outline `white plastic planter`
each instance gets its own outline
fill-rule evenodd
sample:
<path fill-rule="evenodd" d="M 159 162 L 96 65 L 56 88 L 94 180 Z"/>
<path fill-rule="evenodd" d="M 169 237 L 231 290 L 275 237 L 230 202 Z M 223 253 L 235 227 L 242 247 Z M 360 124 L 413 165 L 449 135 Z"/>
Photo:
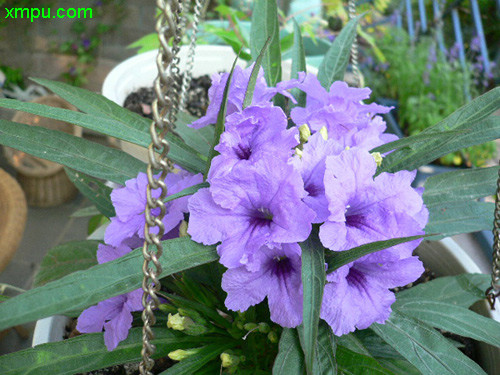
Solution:
<path fill-rule="evenodd" d="M 422 261 L 439 276 L 456 275 L 464 273 L 481 273 L 481 268 L 455 238 L 446 238 L 436 242 L 423 242 L 418 249 L 417 252 Z M 70 320 L 62 316 L 55 316 L 44 319 L 38 321 L 35 328 L 33 346 L 44 343 L 62 340 L 65 332 L 65 324 Z M 479 363 L 485 369 L 488 374 L 496 374 L 500 366 L 500 349 L 479 342 Z M 486 302 L 482 303 L 476 304 L 474 310 L 488 317 L 500 322 L 500 304 L 497 300 L 496 306 L 496 310 L 490 310 Z"/>

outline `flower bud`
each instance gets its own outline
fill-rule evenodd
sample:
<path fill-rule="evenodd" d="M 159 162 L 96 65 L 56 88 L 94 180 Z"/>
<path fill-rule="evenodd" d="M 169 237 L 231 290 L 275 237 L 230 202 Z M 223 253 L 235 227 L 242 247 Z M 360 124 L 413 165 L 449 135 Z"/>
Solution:
<path fill-rule="evenodd" d="M 258 328 L 258 325 L 255 323 L 247 323 L 244 325 L 244 329 L 248 331 L 254 330 L 254 329 Z"/>
<path fill-rule="evenodd" d="M 295 148 L 295 154 L 299 157 L 301 158 L 303 154 L 303 151 L 301 149 L 297 148 Z"/>
<path fill-rule="evenodd" d="M 167 303 L 164 303 L 159 305 L 159 310 L 164 313 L 174 313 L 174 315 L 177 311 L 177 308 L 172 305 Z"/>
<path fill-rule="evenodd" d="M 300 141 L 301 144 L 306 143 L 311 135 L 311 132 L 309 126 L 306 124 L 304 124 L 299 127 Z"/>
<path fill-rule="evenodd" d="M 272 343 L 277 343 L 279 340 L 278 336 L 275 331 L 271 331 L 270 333 L 269 331 L 268 337 L 267 335 L 269 341 Z"/>
<path fill-rule="evenodd" d="M 187 230 L 188 232 L 188 223 L 184 220 L 182 220 L 179 227 L 179 237 L 187 237 L 188 235 Z"/>
<path fill-rule="evenodd" d="M 208 327 L 209 323 L 197 312 L 191 309 L 179 308 L 179 314 L 183 319 L 183 329 L 186 334 L 194 336 L 198 336 L 203 334 L 209 331 Z"/>
<path fill-rule="evenodd" d="M 168 316 L 167 327 L 171 329 L 182 331 L 186 329 L 185 328 L 186 318 L 182 316 L 178 313 L 174 315 L 173 315 L 169 313 Z"/>
<path fill-rule="evenodd" d="M 380 167 L 382 163 L 383 159 L 382 155 L 378 152 L 374 152 L 370 154 L 373 156 L 373 157 L 377 165 L 377 167 Z"/>
<path fill-rule="evenodd" d="M 265 334 L 270 332 L 270 328 L 268 324 L 266 323 L 259 323 L 258 326 L 259 327 L 258 329 L 260 333 L 264 333 Z"/>
<path fill-rule="evenodd" d="M 222 367 L 226 368 L 233 367 L 238 365 L 240 361 L 240 358 L 229 353 L 225 352 L 220 355 L 220 356 L 222 363 Z"/>
<path fill-rule="evenodd" d="M 179 349 L 168 353 L 168 357 L 173 360 L 177 361 L 181 361 L 195 354 L 200 350 L 198 349 L 189 349 L 187 350 Z"/>
<path fill-rule="evenodd" d="M 327 126 L 323 126 L 319 131 L 319 132 L 322 136 L 324 140 L 328 140 L 328 131 L 326 127 Z"/>

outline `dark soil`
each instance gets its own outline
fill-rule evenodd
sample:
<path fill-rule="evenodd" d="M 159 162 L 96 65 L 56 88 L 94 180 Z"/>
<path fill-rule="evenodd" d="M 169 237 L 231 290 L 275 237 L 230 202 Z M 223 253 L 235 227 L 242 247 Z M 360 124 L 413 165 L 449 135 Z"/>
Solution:
<path fill-rule="evenodd" d="M 211 85 L 211 80 L 209 75 L 204 75 L 204 76 L 193 78 L 187 93 L 186 100 L 186 111 L 190 114 L 198 118 L 204 115 L 209 104 L 208 95 L 208 91 Z M 128 95 L 124 103 L 124 107 L 145 117 L 152 119 L 152 111 L 151 106 L 155 97 L 153 88 L 142 88 Z"/>

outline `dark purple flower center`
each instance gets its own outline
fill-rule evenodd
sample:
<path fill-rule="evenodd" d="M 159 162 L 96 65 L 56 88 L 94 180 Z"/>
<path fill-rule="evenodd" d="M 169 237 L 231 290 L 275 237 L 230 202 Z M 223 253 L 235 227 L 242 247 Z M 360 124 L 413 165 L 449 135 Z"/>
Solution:
<path fill-rule="evenodd" d="M 277 277 L 281 278 L 286 276 L 295 270 L 292 263 L 290 259 L 285 256 L 276 256 L 270 261 L 272 262 L 271 269 L 272 274 Z"/>
<path fill-rule="evenodd" d="M 363 215 L 359 214 L 346 214 L 346 225 L 352 227 L 354 227 L 359 229 L 365 226 L 365 219 Z"/>
<path fill-rule="evenodd" d="M 239 145 L 234 148 L 237 157 L 241 160 L 248 160 L 250 157 L 252 153 L 251 149 L 248 145 L 238 144 Z"/>
<path fill-rule="evenodd" d="M 266 208 L 262 207 L 260 208 L 255 210 L 252 214 L 250 218 L 250 225 L 254 226 L 259 227 L 269 226 L 272 222 L 273 218 L 273 216 L 270 210 Z"/>
<path fill-rule="evenodd" d="M 305 189 L 311 197 L 315 197 L 319 195 L 322 193 L 322 189 L 321 187 L 314 184 L 309 184 L 305 186 Z"/>
<path fill-rule="evenodd" d="M 354 286 L 358 288 L 359 289 L 364 288 L 364 286 L 366 282 L 366 278 L 364 274 L 355 268 L 351 267 L 347 276 L 346 279 L 349 284 Z"/>

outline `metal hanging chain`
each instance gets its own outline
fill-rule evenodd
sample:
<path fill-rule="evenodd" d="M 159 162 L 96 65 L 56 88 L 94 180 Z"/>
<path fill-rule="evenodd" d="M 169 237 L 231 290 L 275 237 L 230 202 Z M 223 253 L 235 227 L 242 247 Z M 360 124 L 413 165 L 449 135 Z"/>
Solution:
<path fill-rule="evenodd" d="M 194 62 L 195 51 L 197 40 L 198 28 L 201 17 L 201 11 L 205 4 L 205 0 L 195 0 L 193 21 L 192 26 L 192 31 L 185 71 L 184 72 L 180 96 L 179 105 L 179 110 L 184 112 L 186 105 L 186 95 L 192 80 L 192 73 Z"/>
<path fill-rule="evenodd" d="M 152 105 L 153 119 L 150 129 L 150 133 L 152 141 L 148 149 L 149 161 L 147 172 L 148 177 L 145 234 L 143 253 L 144 258 L 143 269 L 144 278 L 142 283 L 143 295 L 142 302 L 144 309 L 142 315 L 143 325 L 143 338 L 142 359 L 139 370 L 141 375 L 152 375 L 151 370 L 155 362 L 151 357 L 155 351 L 155 347 L 152 343 L 154 336 L 151 328 L 156 322 L 153 310 L 159 306 L 158 294 L 160 287 L 159 276 L 163 270 L 159 261 L 163 251 L 161 240 L 165 230 L 163 222 L 166 210 L 163 200 L 167 194 L 167 187 L 164 180 L 172 166 L 166 157 L 171 147 L 165 137 L 167 131 L 172 131 L 173 125 L 170 114 L 174 108 L 174 103 L 177 98 L 170 96 L 170 88 L 173 83 L 173 78 L 169 74 L 169 68 L 173 63 L 173 55 L 167 42 L 172 38 L 177 39 L 175 34 L 179 31 L 176 17 L 172 18 L 172 14 L 179 14 L 181 7 L 178 0 L 157 0 L 157 6 L 160 11 L 156 26 L 160 42 L 159 52 L 156 61 L 158 69 L 158 75 L 154 83 L 155 99 Z M 158 198 L 153 197 L 151 192 L 158 188 L 161 192 Z M 158 178 L 153 175 L 153 170 L 162 170 Z M 160 210 L 159 215 L 153 215 L 153 210 Z"/>
<path fill-rule="evenodd" d="M 500 296 L 500 171 L 499 169 L 497 184 L 496 198 L 494 216 L 494 225 L 493 234 L 494 238 L 493 247 L 493 254 L 492 273 L 491 275 L 492 279 L 491 286 L 486 291 L 486 297 L 489 303 L 492 310 L 494 310 L 494 307 L 496 298 Z"/>
<path fill-rule="evenodd" d="M 362 74 L 359 68 L 358 53 L 359 49 L 357 32 L 356 32 L 353 43 L 351 49 L 351 60 L 353 72 L 354 73 L 355 83 L 357 87 L 364 87 L 364 79 Z M 355 0 L 349 0 L 348 5 L 349 19 L 351 20 L 356 17 L 356 9 Z"/>

